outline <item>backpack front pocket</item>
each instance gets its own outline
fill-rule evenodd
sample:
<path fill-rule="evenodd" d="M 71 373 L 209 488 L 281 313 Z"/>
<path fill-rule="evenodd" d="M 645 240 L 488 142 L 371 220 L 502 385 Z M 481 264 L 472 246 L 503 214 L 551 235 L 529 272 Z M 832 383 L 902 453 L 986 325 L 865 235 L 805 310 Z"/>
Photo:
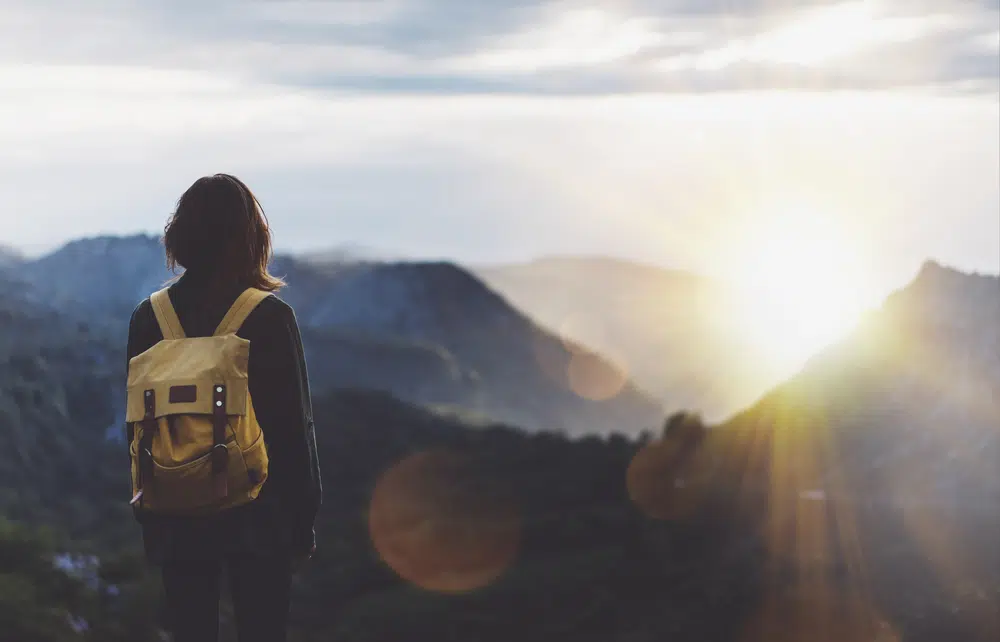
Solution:
<path fill-rule="evenodd" d="M 188 514 L 217 509 L 221 505 L 225 504 L 232 495 L 241 491 L 245 492 L 247 474 L 238 445 L 233 439 L 225 444 L 229 461 L 227 472 L 223 474 L 226 479 L 228 492 L 224 495 L 220 495 L 217 476 L 213 469 L 211 451 L 189 462 L 173 466 L 164 466 L 154 461 L 152 480 L 146 487 L 144 500 L 149 508 L 158 512 Z M 242 484 L 236 486 L 239 480 L 243 480 Z"/>

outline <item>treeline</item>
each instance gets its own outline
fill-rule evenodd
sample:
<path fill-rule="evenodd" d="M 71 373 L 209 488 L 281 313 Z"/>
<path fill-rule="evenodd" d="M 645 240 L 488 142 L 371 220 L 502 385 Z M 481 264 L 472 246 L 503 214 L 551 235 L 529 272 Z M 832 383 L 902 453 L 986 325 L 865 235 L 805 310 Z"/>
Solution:
<path fill-rule="evenodd" d="M 859 584 L 848 550 L 814 544 L 836 542 L 845 525 L 820 504 L 778 506 L 754 450 L 771 449 L 761 435 L 726 435 L 705 428 L 695 416 L 679 414 L 668 419 L 660 432 L 632 440 L 619 436 L 572 439 L 554 434 L 530 434 L 505 426 L 476 426 L 372 392 L 342 391 L 318 396 L 314 404 L 325 491 L 318 529 L 319 552 L 307 571 L 297 578 L 292 640 L 299 642 L 383 642 L 412 640 L 502 642 L 705 640 L 747 642 L 868 642 L 872 640 L 990 640 L 990 611 L 952 614 L 944 586 L 932 581 L 920 545 L 903 531 L 892 531 L 893 559 L 874 549 L 868 585 Z M 29 522 L 50 524 L 48 532 L 5 524 L 0 539 L 0 642 L 153 641 L 162 625 L 158 584 L 142 563 L 139 533 L 123 504 L 128 493 L 122 444 L 94 438 L 94 433 L 63 430 L 66 448 L 33 451 L 40 485 L 8 486 L 4 505 Z M 61 482 L 66 457 L 98 466 L 93 483 L 78 486 Z M 72 511 L 27 510 L 37 502 L 73 507 Z M 234 640 L 227 608 L 223 640 Z M 881 594 L 868 595 L 857 589 L 882 585 Z M 11 450 L 0 453 L 13 470 Z M 905 577 L 906 587 L 885 591 Z"/>
<path fill-rule="evenodd" d="M 708 531 L 719 532 L 719 523 L 651 519 L 630 496 L 629 467 L 643 444 L 621 437 L 570 439 L 552 434 L 530 435 L 509 427 L 469 427 L 460 420 L 408 405 L 382 393 L 344 391 L 318 397 L 315 406 L 326 496 L 319 523 L 319 553 L 308 571 L 299 578 L 294 616 L 296 640 L 527 640 L 605 640 L 629 630 L 655 636 L 685 625 L 705 639 L 727 639 L 741 616 L 732 608 L 725 618 L 708 616 L 714 607 L 691 588 L 723 561 L 695 543 L 712 541 Z M 57 431 L 66 445 L 32 453 L 32 463 L 44 471 L 24 486 L 8 486 L 4 514 L 47 525 L 54 536 L 11 525 L 0 555 L 0 578 L 18 589 L 0 591 L 5 631 L 17 631 L 18 642 L 71 639 L 144 640 L 161 624 L 158 589 L 142 563 L 138 530 L 122 507 L 127 494 L 122 443 L 96 438 L 100 421 L 91 430 Z M 90 572 L 99 582 L 76 579 L 51 563 L 53 556 L 67 552 L 97 559 Z M 86 461 L 96 476 L 86 485 L 73 484 L 75 467 Z M 48 613 L 47 619 L 19 606 L 24 599 Z M 748 584 L 733 604 L 747 601 L 753 590 Z M 754 575 L 740 571 L 736 583 L 747 583 Z M 40 506 L 73 507 L 66 513 Z"/>

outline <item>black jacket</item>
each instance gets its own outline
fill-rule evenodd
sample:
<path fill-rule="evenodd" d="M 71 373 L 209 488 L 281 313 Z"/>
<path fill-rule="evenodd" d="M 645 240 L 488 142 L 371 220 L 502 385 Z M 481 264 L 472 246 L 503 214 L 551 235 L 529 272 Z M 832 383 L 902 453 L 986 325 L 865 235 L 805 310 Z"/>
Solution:
<path fill-rule="evenodd" d="M 274 294 L 264 300 L 249 316 L 237 335 L 250 341 L 248 373 L 250 392 L 269 455 L 269 477 L 255 502 L 214 515 L 201 517 L 168 517 L 137 510 L 135 515 L 142 527 L 147 557 L 156 564 L 172 559 L 214 558 L 231 553 L 298 554 L 308 551 L 315 542 L 314 523 L 321 500 L 322 490 L 306 365 L 298 325 L 292 308 Z M 210 336 L 245 287 L 237 284 L 221 288 L 210 288 L 207 279 L 188 272 L 169 288 L 170 298 L 187 337 Z M 163 339 L 150 303 L 147 298 L 134 309 L 130 322 L 127 352 L 129 360 Z M 129 445 L 133 437 L 132 425 L 125 426 Z"/>

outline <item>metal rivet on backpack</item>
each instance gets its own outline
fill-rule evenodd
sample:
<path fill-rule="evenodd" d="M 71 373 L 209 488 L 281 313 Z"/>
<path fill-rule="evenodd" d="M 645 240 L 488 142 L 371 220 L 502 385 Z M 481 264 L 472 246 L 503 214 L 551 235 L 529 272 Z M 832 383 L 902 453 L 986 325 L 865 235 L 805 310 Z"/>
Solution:
<path fill-rule="evenodd" d="M 151 395 L 151 391 L 145 391 L 145 396 L 148 397 Z"/>
<path fill-rule="evenodd" d="M 220 400 L 218 401 L 216 401 L 216 406 L 222 407 L 222 401 Z"/>
<path fill-rule="evenodd" d="M 224 389 L 220 386 L 219 385 L 216 389 L 217 392 L 221 393 L 223 390 Z"/>

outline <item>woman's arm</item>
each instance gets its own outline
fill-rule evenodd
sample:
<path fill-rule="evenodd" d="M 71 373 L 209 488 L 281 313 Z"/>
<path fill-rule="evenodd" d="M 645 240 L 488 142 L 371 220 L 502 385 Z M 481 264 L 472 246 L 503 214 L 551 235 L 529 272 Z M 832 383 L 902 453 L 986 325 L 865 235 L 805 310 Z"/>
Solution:
<path fill-rule="evenodd" d="M 292 308 L 273 296 L 263 304 L 272 309 L 266 327 L 258 327 L 251 338 L 249 373 L 251 394 L 256 414 L 266 440 L 269 459 L 269 478 L 267 484 L 272 484 L 288 517 L 293 550 L 297 554 L 307 554 L 315 544 L 314 523 L 323 496 L 306 362 L 297 321 Z"/>

